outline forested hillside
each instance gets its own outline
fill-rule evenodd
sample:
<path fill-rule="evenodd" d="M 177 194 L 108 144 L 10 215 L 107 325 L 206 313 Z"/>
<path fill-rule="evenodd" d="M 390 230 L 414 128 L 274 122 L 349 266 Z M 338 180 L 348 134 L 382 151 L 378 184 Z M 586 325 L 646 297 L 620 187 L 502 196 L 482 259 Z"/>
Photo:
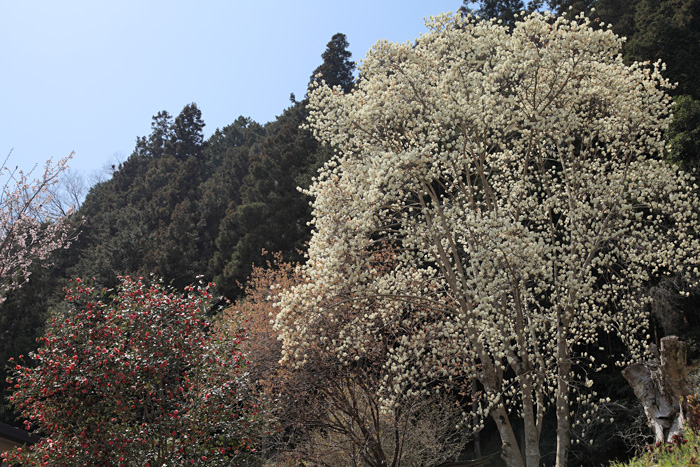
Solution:
<path fill-rule="evenodd" d="M 254 264 L 263 264 L 262 251 L 281 252 L 290 262 L 301 259 L 301 252 L 309 236 L 310 207 L 308 198 L 297 190 L 297 186 L 308 186 L 318 168 L 331 154 L 328 148 L 321 147 L 308 131 L 300 128 L 307 114 L 306 99 L 297 101 L 292 95 L 289 107 L 274 121 L 263 125 L 242 116 L 204 140 L 205 121 L 195 103 L 187 104 L 175 118 L 165 110 L 152 117 L 151 135 L 137 137 L 135 149 L 128 159 L 113 169 L 112 177 L 92 187 L 80 208 L 73 216 L 79 235 L 69 250 L 59 250 L 48 269 L 35 265 L 31 283 L 7 297 L 0 320 L 3 337 L 0 347 L 0 357 L 3 361 L 34 349 L 35 340 L 41 333 L 50 307 L 60 302 L 66 281 L 74 277 L 94 278 L 106 287 L 115 286 L 118 275 L 156 276 L 180 288 L 202 276 L 217 283 L 217 294 L 232 299 L 238 298 Z M 352 87 L 354 67 L 345 36 L 337 33 L 329 43 L 318 68 L 311 73 L 310 83 L 321 79 L 348 90 Z M 3 419 L 14 424 L 13 416 L 4 411 Z"/>
<path fill-rule="evenodd" d="M 72 262 L 67 268 L 68 276 L 82 275 L 96 278 L 105 283 L 113 282 L 117 274 L 157 275 L 179 287 L 186 285 L 199 275 L 216 281 L 220 293 L 231 299 L 236 297 L 250 272 L 253 264 L 261 264 L 261 250 L 278 251 L 291 260 L 297 260 L 309 233 L 310 211 L 307 198 L 296 190 L 298 186 L 307 186 L 320 165 L 329 157 L 330 152 L 320 146 L 308 131 L 300 128 L 307 115 L 305 99 L 298 102 L 292 97 L 290 106 L 273 122 L 263 126 L 242 116 L 224 129 L 218 129 L 206 142 L 203 137 L 204 120 L 195 103 L 188 104 L 175 119 L 165 110 L 154 116 L 151 135 L 138 138 L 134 153 L 116 169 L 111 179 L 92 188 L 76 217 L 84 217 L 86 221 L 79 239 L 71 250 Z M 324 61 L 312 75 L 311 83 L 320 72 L 326 82 L 351 88 L 354 68 L 344 35 L 338 34 L 332 39 L 322 57 Z"/>
<path fill-rule="evenodd" d="M 339 86 L 331 97 L 290 96 L 290 104 L 273 122 L 256 122 L 242 115 L 205 139 L 206 118 L 195 103 L 188 103 L 176 114 L 164 109 L 152 118 L 150 135 L 138 136 L 131 156 L 113 169 L 110 177 L 91 187 L 78 211 L 70 215 L 77 238 L 68 249 L 55 250 L 47 264 L 31 266 L 31 281 L 9 292 L 0 306 L 0 361 L 36 350 L 51 312 L 68 311 L 63 290 L 72 278 L 88 279 L 108 289 L 120 287 L 120 276 L 155 277 L 179 291 L 199 278 L 217 284 L 207 306 L 235 303 L 228 316 L 257 338 L 239 344 L 251 357 L 250 374 L 261 391 L 274 400 L 278 436 L 266 435 L 269 450 L 295 448 L 294 456 L 324 459 L 312 446 L 325 442 L 337 447 L 336 460 L 357 447 L 357 436 L 376 445 L 372 454 L 361 458 L 362 465 L 379 465 L 392 436 L 380 434 L 379 402 L 385 401 L 389 379 L 408 393 L 414 391 L 393 370 L 424 359 L 429 365 L 411 370 L 434 378 L 423 386 L 438 387 L 449 373 L 451 405 L 445 410 L 446 398 L 427 396 L 390 415 L 407 439 L 406 454 L 423 466 L 432 462 L 409 435 L 425 429 L 437 434 L 431 446 L 457 458 L 450 446 L 463 446 L 467 437 L 449 431 L 459 420 L 461 408 L 477 408 L 469 398 L 488 387 L 487 370 L 467 376 L 454 369 L 470 359 L 484 361 L 446 348 L 447 330 L 436 327 L 450 321 L 449 312 L 426 321 L 423 308 L 443 313 L 448 299 L 438 293 L 450 287 L 439 281 L 433 284 L 423 276 L 406 274 L 407 290 L 422 290 L 433 302 L 390 307 L 396 314 L 377 325 L 388 290 L 396 290 L 402 260 L 425 245 L 410 236 L 421 229 L 414 211 L 426 212 L 454 194 L 449 192 L 462 181 L 427 184 L 413 194 L 405 187 L 395 189 L 402 196 L 409 192 L 406 209 L 397 214 L 389 182 L 377 188 L 376 203 L 387 202 L 372 220 L 388 215 L 386 222 L 367 234 L 358 220 L 346 238 L 328 233 L 318 212 L 329 207 L 317 205 L 315 222 L 310 202 L 338 189 L 337 198 L 361 196 L 333 181 L 329 165 L 323 182 L 316 182 L 319 171 L 343 142 L 320 116 L 331 105 L 380 74 L 391 76 L 412 62 L 395 53 L 356 74 L 347 38 L 338 32 L 328 43 L 317 68 L 310 73 L 309 91 Z M 608 29 L 627 38 L 621 50 L 624 63 L 664 61 L 663 75 L 677 85 L 666 91 L 672 96 L 674 117 L 663 137 L 667 150 L 641 156 L 692 172 L 700 166 L 700 0 L 575 0 L 525 3 L 521 0 L 485 0 L 477 5 L 464 1 L 459 13 L 501 20 L 512 34 L 521 10 L 537 11 L 549 6 L 557 15 L 585 13 L 595 31 Z M 650 303 L 650 341 L 675 332 L 690 342 L 691 357 L 700 357 L 700 318 L 697 289 L 680 298 L 686 283 L 669 270 L 664 278 L 649 278 L 640 266 L 638 286 L 656 299 Z M 594 465 L 625 454 L 625 432 L 592 424 L 596 448 L 574 445 L 563 456 L 578 465 Z M 619 377 L 619 369 L 611 366 L 575 384 L 607 388 L 605 393 L 625 399 L 610 410 L 625 423 L 633 423 L 632 394 Z M 354 259 L 344 252 L 337 274 L 346 279 L 361 270 L 357 284 L 325 283 L 327 270 L 313 270 L 336 251 L 338 237 L 349 245 L 365 234 L 369 245 Z M 401 125 L 356 138 L 357 147 L 371 147 L 377 137 L 397 134 L 393 148 L 415 143 L 409 121 L 425 110 L 417 105 L 403 111 Z M 552 464 L 559 398 L 541 417 L 542 458 Z M 604 348 L 590 335 L 576 344 L 597 358 L 610 358 L 624 347 L 614 332 Z M 298 310 L 302 300 L 320 300 L 320 289 L 334 298 L 319 309 L 343 310 L 342 317 L 332 319 Z M 335 109 L 338 122 L 390 87 L 379 83 L 356 108 L 342 102 Z M 308 321 L 314 321 L 295 344 L 277 342 L 280 329 L 297 329 Z M 532 218 L 509 226 L 488 224 L 509 240 L 521 234 L 515 230 L 536 223 Z M 0 421 L 21 426 L 16 413 L 5 400 L 0 407 Z M 525 397 L 510 415 L 502 405 L 504 418 L 523 412 L 526 402 L 543 411 L 546 404 Z M 601 273 L 591 283 L 621 274 L 622 267 L 601 263 Z M 339 223 L 363 213 L 360 205 L 333 213 Z M 272 307 L 270 296 L 280 301 L 290 315 L 279 317 L 274 331 L 269 319 L 281 309 Z M 374 431 L 357 433 L 364 417 L 376 416 Z M 279 291 L 294 285 L 306 291 L 302 299 Z M 659 220 L 659 231 L 670 232 L 672 213 Z M 414 170 L 419 163 L 399 161 L 390 169 Z M 434 258 L 455 246 L 436 241 Z M 307 126 L 312 121 L 316 132 L 328 131 L 322 145 Z M 497 369 L 492 374 L 512 378 L 519 369 Z M 537 297 L 558 289 L 534 292 L 543 308 L 555 301 Z M 281 357 L 305 371 L 277 367 Z M 375 295 L 354 298 L 358 289 L 365 293 L 380 282 Z M 350 429 L 342 425 L 334 410 L 348 414 Z M 311 257 L 313 263 L 301 274 L 293 269 Z M 311 237 L 327 250 L 307 250 Z M 356 300 L 364 308 L 361 314 L 346 304 Z M 481 412 L 499 405 L 497 400 L 478 407 Z M 363 329 L 361 315 L 377 319 Z M 356 405 L 349 409 L 343 405 L 349 393 Z M 570 146 L 583 151 L 583 136 Z M 459 293 L 449 289 L 446 295 L 457 302 Z M 301 191 L 316 183 L 312 197 Z M 536 397 L 551 396 L 555 391 L 550 387 Z M 518 206 L 517 212 L 533 209 L 533 204 Z M 414 264 L 430 263 L 428 253 Z M 442 337 L 418 348 L 434 334 Z M 485 428 L 498 437 L 494 423 Z M 426 202 L 422 189 L 435 195 Z M 430 372 L 437 368 L 446 371 L 438 377 Z M 460 302 L 466 309 L 476 297 Z M 479 441 L 468 448 L 480 453 Z M 462 240 L 466 234 L 458 229 L 455 238 Z M 590 115 L 601 110 L 591 103 Z M 447 419 L 449 427 L 432 422 Z M 485 281 L 484 290 L 498 280 Z M 457 252 L 447 263 L 459 261 Z M 376 169 L 356 163 L 368 172 Z M 363 171 L 352 174 L 361 181 Z M 475 182 L 476 192 L 484 181 Z"/>

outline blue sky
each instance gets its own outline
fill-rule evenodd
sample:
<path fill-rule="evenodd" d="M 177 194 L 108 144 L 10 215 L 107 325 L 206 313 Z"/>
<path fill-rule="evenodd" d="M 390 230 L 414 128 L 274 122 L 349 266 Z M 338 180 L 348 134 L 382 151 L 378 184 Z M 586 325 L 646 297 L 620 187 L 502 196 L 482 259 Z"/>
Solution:
<path fill-rule="evenodd" d="M 321 62 L 321 55 L 334 33 L 346 33 L 355 62 L 360 60 L 377 40 L 411 41 L 426 31 L 423 18 L 460 7 L 462 0 L 424 0 L 280 1 L 202 0 L 192 1 L 130 0 L 108 1 L 0 0 L 0 107 L 0 156 L 13 150 L 10 164 L 27 169 L 50 158 L 59 158 L 75 151 L 71 168 L 88 176 L 116 158 L 126 159 L 133 149 L 136 137 L 150 134 L 151 116 L 164 109 L 176 116 L 187 103 L 196 102 L 203 114 L 206 136 L 243 115 L 262 123 L 273 120 L 289 103 L 290 92 L 303 97 L 310 74 Z"/>

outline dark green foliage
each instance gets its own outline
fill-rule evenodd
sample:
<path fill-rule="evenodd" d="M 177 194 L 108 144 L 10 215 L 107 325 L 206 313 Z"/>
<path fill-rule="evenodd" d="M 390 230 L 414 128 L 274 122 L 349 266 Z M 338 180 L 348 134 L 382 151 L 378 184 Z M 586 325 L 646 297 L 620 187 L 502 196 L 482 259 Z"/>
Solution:
<path fill-rule="evenodd" d="M 513 25 L 515 21 L 515 15 L 525 8 L 523 0 L 506 0 L 502 1 L 492 0 L 484 0 L 476 14 L 486 18 L 498 18 L 508 25 Z"/>
<path fill-rule="evenodd" d="M 243 183 L 240 202 L 229 206 L 223 219 L 216 243 L 218 249 L 212 261 L 212 268 L 217 272 L 216 281 L 221 291 L 230 296 L 235 295 L 251 271 L 253 264 L 262 265 L 262 250 L 282 252 L 286 259 L 300 260 L 297 250 L 301 249 L 310 236 L 310 229 L 307 224 L 311 217 L 308 198 L 298 191 L 297 187 L 307 187 L 318 168 L 329 156 L 329 152 L 320 147 L 309 131 L 298 128 L 306 117 L 307 111 L 304 103 L 298 103 L 285 111 L 275 122 L 268 125 L 261 150 L 251 158 L 249 173 Z"/>
<path fill-rule="evenodd" d="M 670 156 L 671 160 L 682 165 L 686 170 L 697 171 L 700 167 L 700 101 L 696 100 L 689 96 L 683 95 L 675 98 L 674 114 L 674 118 L 668 133 L 668 137 L 670 142 Z"/>
<path fill-rule="evenodd" d="M 151 135 L 138 139 L 134 153 L 114 171 L 112 178 L 92 187 L 76 217 L 85 220 L 80 229 L 80 236 L 69 250 L 60 250 L 52 257 L 53 267 L 47 270 L 37 269 L 26 286 L 10 295 L 0 310 L 0 356 L 4 365 L 8 358 L 28 353 L 36 347 L 35 339 L 43 333 L 45 319 L 52 303 L 59 303 L 62 297 L 61 287 L 67 276 L 95 277 L 108 288 L 116 285 L 116 277 L 121 274 L 146 275 L 156 271 L 178 286 L 188 283 L 198 274 L 215 275 L 207 269 L 216 247 L 215 243 L 223 216 L 229 205 L 238 205 L 241 184 L 248 172 L 250 153 L 264 134 L 263 126 L 242 117 L 232 124 L 215 132 L 207 143 L 203 142 L 201 115 L 196 107 L 191 103 L 174 121 L 166 111 L 154 116 Z M 0 382 L 3 399 L 0 405 L 0 421 L 13 424 L 15 416 L 5 405 L 4 376 Z"/>
<path fill-rule="evenodd" d="M 175 120 L 173 127 L 174 139 L 173 137 L 174 153 L 177 159 L 184 160 L 191 156 L 198 156 L 204 144 L 203 129 L 205 125 L 201 117 L 201 112 L 194 103 L 186 106 L 181 112 Z"/>
<path fill-rule="evenodd" d="M 340 86 L 345 93 L 349 92 L 352 87 L 354 82 L 353 75 L 355 68 L 355 63 L 350 60 L 351 54 L 348 48 L 349 45 L 345 34 L 337 33 L 331 39 L 322 55 L 323 63 L 315 69 L 310 78 L 309 86 L 317 81 L 322 80 L 330 87 Z M 317 75 L 321 75 L 320 80 Z"/>
<path fill-rule="evenodd" d="M 635 13 L 640 0 L 598 0 L 595 4 L 595 11 L 591 14 L 594 20 L 598 18 L 600 22 L 613 25 L 613 30 L 617 35 L 625 37 L 632 37 L 635 32 Z M 593 3 L 587 7 L 582 11 L 589 10 Z"/>
<path fill-rule="evenodd" d="M 588 12 L 596 4 L 596 0 L 548 0 L 547 4 L 550 10 L 558 14 L 566 13 L 570 15 L 574 16 L 582 12 Z M 622 0 L 623 3 L 626 0 Z"/>
<path fill-rule="evenodd" d="M 203 129 L 205 125 L 202 119 L 201 113 L 196 104 L 192 103 L 185 106 L 179 115 L 173 120 L 172 116 L 166 111 L 162 111 L 153 117 L 151 127 L 153 132 L 147 137 L 137 137 L 137 142 L 135 152 L 138 156 L 149 158 L 160 158 L 167 154 L 175 156 L 179 159 L 185 159 L 190 156 L 197 156 L 204 145 Z"/>
<path fill-rule="evenodd" d="M 172 124 L 172 116 L 166 111 L 162 111 L 153 117 L 151 126 L 152 130 L 151 134 L 148 138 L 144 137 L 137 137 L 135 153 L 140 156 L 157 158 L 170 151 L 173 138 Z"/>
<path fill-rule="evenodd" d="M 465 0 L 459 10 L 463 16 L 470 13 L 484 19 L 499 19 L 512 29 L 515 25 L 516 15 L 523 11 L 534 11 L 538 9 L 542 6 L 542 0 L 531 0 L 526 3 L 522 0 L 484 0 L 479 3 L 477 9 L 473 9 L 469 6 L 474 3 L 466 0 Z"/>
<path fill-rule="evenodd" d="M 201 111 L 193 104 L 188 104 L 174 120 L 164 110 L 154 117 L 150 136 L 137 139 L 137 147 L 129 159 L 119 167 L 112 179 L 96 186 L 89 193 L 79 214 L 87 219 L 83 234 L 74 249 L 76 260 L 70 270 L 71 274 L 92 277 L 109 284 L 119 275 L 157 273 L 181 288 L 197 275 L 214 276 L 207 268 L 213 254 L 222 216 L 229 204 L 238 202 L 241 183 L 247 174 L 250 148 L 262 134 L 262 127 L 242 117 L 230 126 L 215 132 L 210 144 L 203 142 Z"/>
<path fill-rule="evenodd" d="M 331 149 L 320 146 L 308 130 L 299 127 L 307 117 L 306 101 L 298 102 L 292 98 L 292 105 L 275 121 L 266 126 L 264 139 L 254 151 L 250 160 L 249 172 L 242 184 L 239 201 L 229 204 L 223 217 L 216 242 L 216 251 L 210 264 L 220 291 L 230 298 L 241 292 L 241 287 L 251 272 L 253 265 L 263 265 L 262 250 L 280 252 L 287 261 L 301 261 L 299 252 L 310 237 L 310 228 L 307 223 L 311 218 L 309 199 L 297 189 L 309 186 L 317 170 L 331 156 Z M 327 85 L 341 87 L 346 93 L 352 88 L 354 65 L 350 60 L 351 53 L 347 49 L 348 44 L 344 34 L 335 34 L 322 55 L 323 64 L 317 68 L 312 76 L 310 84 L 314 83 L 319 72 Z"/>
<path fill-rule="evenodd" d="M 242 116 L 204 142 L 202 114 L 195 104 L 187 104 L 175 119 L 165 110 L 153 117 L 151 135 L 137 138 L 136 148 L 129 159 L 119 166 L 111 179 L 92 188 L 79 213 L 86 221 L 81 237 L 71 252 L 70 275 L 91 277 L 110 285 L 118 275 L 156 273 L 180 288 L 198 274 L 221 282 L 219 291 L 233 298 L 239 291 L 238 284 L 245 282 L 253 264 L 259 264 L 262 250 L 281 251 L 289 259 L 300 259 L 296 253 L 308 239 L 310 212 L 307 198 L 296 190 L 298 186 L 308 186 L 317 169 L 330 155 L 329 149 L 322 149 L 308 131 L 299 128 L 306 117 L 305 102 L 295 102 L 274 122 L 263 127 Z M 330 86 L 337 85 L 347 91 L 352 87 L 354 66 L 345 35 L 335 34 L 323 54 L 323 63 L 316 70 Z"/>
<path fill-rule="evenodd" d="M 676 95 L 688 94 L 696 99 L 700 98 L 700 39 L 700 0 L 640 0 L 636 5 L 634 20 L 635 28 L 626 45 L 624 56 L 629 61 L 651 61 L 662 60 L 667 66 L 666 76 L 673 82 L 678 82 L 678 87 L 672 93 Z"/>
<path fill-rule="evenodd" d="M 463 15 L 470 13 L 474 15 L 488 20 L 494 18 L 502 20 L 506 24 L 513 28 L 515 21 L 515 15 L 525 8 L 523 0 L 484 0 L 479 3 L 479 7 L 473 11 L 469 6 L 472 2 L 464 0 L 463 5 L 460 10 Z"/>
<path fill-rule="evenodd" d="M 240 203 L 240 192 L 243 181 L 247 175 L 249 163 L 252 153 L 258 150 L 264 134 L 264 128 L 251 120 L 240 116 L 234 123 L 221 130 L 217 130 L 208 141 L 208 145 L 204 153 L 205 170 L 208 176 L 201 186 L 201 195 L 198 202 L 199 218 L 198 222 L 201 228 L 201 260 L 205 262 L 207 274 L 213 276 L 214 272 L 209 267 L 209 262 L 216 252 L 217 248 L 215 243 L 222 227 L 222 221 L 227 211 Z"/>

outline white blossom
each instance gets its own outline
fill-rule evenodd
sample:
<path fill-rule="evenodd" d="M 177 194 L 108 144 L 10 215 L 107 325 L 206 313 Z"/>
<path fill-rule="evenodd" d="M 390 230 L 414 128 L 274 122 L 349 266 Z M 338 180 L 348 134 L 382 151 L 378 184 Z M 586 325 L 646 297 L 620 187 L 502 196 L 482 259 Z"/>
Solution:
<path fill-rule="evenodd" d="M 593 399 L 578 395 L 592 384 L 585 371 L 598 370 L 605 365 L 581 351 L 605 333 L 617 334 L 630 350 L 619 362 L 642 358 L 647 344 L 643 338 L 648 325 L 643 286 L 655 276 L 672 273 L 692 274 L 700 254 L 693 179 L 660 160 L 664 150 L 662 135 L 671 118 L 671 104 L 659 66 L 624 65 L 620 53 L 621 40 L 609 30 L 593 30 L 582 16 L 574 20 L 538 13 L 524 16 L 511 33 L 498 23 L 442 15 L 429 21 L 430 31 L 413 44 L 377 43 L 362 64 L 358 84 L 349 95 L 320 84 L 311 91 L 309 127 L 317 138 L 333 147 L 337 156 L 325 165 L 307 193 L 313 197 L 313 233 L 304 270 L 306 283 L 282 294 L 276 326 L 281 332 L 287 359 L 299 358 L 301 348 L 321 342 L 313 323 L 334 315 L 325 305 L 340 295 L 360 306 L 372 301 L 372 316 L 355 320 L 335 350 L 341 359 L 357 353 L 366 339 L 379 338 L 385 326 L 406 326 L 407 332 L 388 357 L 392 377 L 386 380 L 385 404 L 404 391 L 417 390 L 444 376 L 476 379 L 484 392 L 476 414 L 495 418 L 504 444 L 503 456 L 510 465 L 524 465 L 506 411 L 515 410 L 526 422 L 526 465 L 539 465 L 539 436 L 546 408 L 556 407 L 560 445 L 556 463 L 563 466 L 570 441 L 570 399 L 582 404 Z M 376 274 L 376 251 L 394 252 L 392 270 Z"/>

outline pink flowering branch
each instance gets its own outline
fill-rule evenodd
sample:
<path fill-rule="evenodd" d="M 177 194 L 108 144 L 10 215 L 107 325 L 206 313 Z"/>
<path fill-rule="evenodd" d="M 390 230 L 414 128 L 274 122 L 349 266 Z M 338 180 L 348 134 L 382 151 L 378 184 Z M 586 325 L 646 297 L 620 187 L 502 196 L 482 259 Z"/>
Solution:
<path fill-rule="evenodd" d="M 60 248 L 67 248 L 75 237 L 71 229 L 70 216 L 74 210 L 69 210 L 65 216 L 53 216 L 50 211 L 51 189 L 59 182 L 59 177 L 66 169 L 73 154 L 61 159 L 54 165 L 51 160 L 46 162 L 40 175 L 33 177 L 36 167 L 26 173 L 17 167 L 11 169 L 7 167 L 11 152 L 6 158 L 0 170 L 0 178 L 3 182 L 0 191 L 0 304 L 4 300 L 8 292 L 20 287 L 29 280 L 31 265 L 38 261 L 46 260 L 53 251 Z"/>

